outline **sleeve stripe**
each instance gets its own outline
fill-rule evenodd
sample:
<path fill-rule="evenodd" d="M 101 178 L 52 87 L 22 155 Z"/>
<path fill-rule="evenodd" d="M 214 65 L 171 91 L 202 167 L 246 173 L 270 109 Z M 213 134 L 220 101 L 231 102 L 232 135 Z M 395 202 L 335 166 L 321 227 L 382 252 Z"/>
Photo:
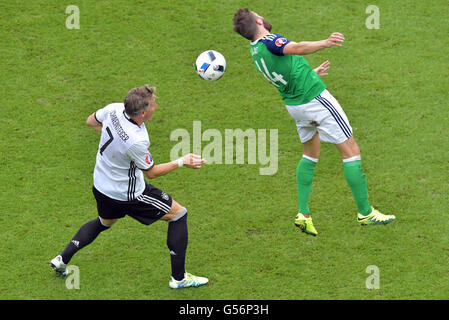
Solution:
<path fill-rule="evenodd" d="M 147 171 L 153 168 L 154 164 L 154 161 L 149 167 L 144 169 L 140 168 L 139 169 L 143 171 Z"/>
<path fill-rule="evenodd" d="M 96 115 L 96 111 L 94 114 L 94 116 L 96 121 L 100 124 L 101 124 L 103 123 L 99 121 Z"/>

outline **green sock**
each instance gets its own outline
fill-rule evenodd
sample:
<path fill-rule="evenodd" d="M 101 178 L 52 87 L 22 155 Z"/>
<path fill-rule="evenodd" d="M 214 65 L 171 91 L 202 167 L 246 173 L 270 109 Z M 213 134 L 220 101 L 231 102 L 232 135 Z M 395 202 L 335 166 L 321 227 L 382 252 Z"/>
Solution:
<path fill-rule="evenodd" d="M 361 160 L 355 160 L 357 161 L 344 162 L 344 171 L 346 180 L 353 194 L 358 210 L 359 214 L 366 215 L 371 213 L 372 209 L 370 204 L 368 200 L 368 193 L 366 181 L 366 178 L 362 170 Z"/>
<path fill-rule="evenodd" d="M 305 215 L 310 215 L 310 210 L 308 204 L 308 200 L 310 195 L 316 162 L 303 157 L 300 161 L 297 167 L 296 172 L 297 185 L 298 199 L 298 204 L 299 212 Z"/>

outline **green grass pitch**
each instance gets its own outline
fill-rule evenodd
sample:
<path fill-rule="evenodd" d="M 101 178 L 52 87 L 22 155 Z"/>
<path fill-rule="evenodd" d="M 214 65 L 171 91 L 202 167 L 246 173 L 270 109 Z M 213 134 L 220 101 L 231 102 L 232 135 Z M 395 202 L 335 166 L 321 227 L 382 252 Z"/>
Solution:
<path fill-rule="evenodd" d="M 102 299 L 197 300 L 260 299 L 291 300 L 316 299 L 448 299 L 449 276 L 448 194 L 449 146 L 448 132 L 449 48 L 448 5 L 446 0 L 418 1 L 260 1 L 103 1 L 74 0 L 80 11 L 80 29 L 68 29 L 66 7 L 73 3 L 57 1 L 5 1 L 0 2 L 0 71 L 0 156 L 0 299 Z M 60 252 L 83 223 L 96 217 L 96 204 L 91 192 L 92 176 L 99 135 L 84 124 L 88 115 L 111 102 L 121 102 L 129 89 L 147 83 L 158 87 L 159 107 L 148 127 L 153 158 L 160 163 L 170 161 L 170 150 L 177 144 L 169 138 L 174 129 L 183 128 L 192 134 L 193 121 L 201 121 L 202 130 L 215 129 L 222 133 L 227 129 L 278 129 L 278 169 L 275 175 L 259 175 L 259 164 L 212 164 L 198 170 L 180 169 L 151 182 L 189 209 L 189 244 L 186 267 L 189 272 L 209 277 L 210 283 L 203 288 L 176 291 L 169 288 L 170 262 L 166 242 L 166 222 L 157 222 L 148 228 L 126 217 L 77 254 L 70 262 L 80 269 L 80 290 L 71 290 L 48 268 L 48 261 Z M 360 148 L 372 204 L 382 212 L 395 214 L 398 220 L 386 226 L 361 227 L 356 224 L 356 207 L 343 175 L 343 166 L 337 150 L 331 145 L 323 143 L 320 161 L 316 168 L 310 204 L 319 237 L 304 236 L 293 224 L 297 209 L 295 170 L 303 151 L 295 127 L 274 87 L 264 80 L 252 65 L 248 42 L 232 31 L 232 16 L 239 7 L 248 7 L 267 18 L 278 32 L 295 41 L 324 39 L 334 31 L 345 34 L 344 47 L 328 49 L 306 57 L 313 68 L 329 58 L 332 67 L 324 81 L 347 113 Z M 197 55 L 207 49 L 217 50 L 227 58 L 227 72 L 218 82 L 203 82 L 193 70 Z M 368 29 L 364 23 L 371 14 L 364 12 L 369 4 L 376 4 L 380 13 L 380 29 Z M 367 266 L 379 267 L 379 289 L 367 289 Z"/>

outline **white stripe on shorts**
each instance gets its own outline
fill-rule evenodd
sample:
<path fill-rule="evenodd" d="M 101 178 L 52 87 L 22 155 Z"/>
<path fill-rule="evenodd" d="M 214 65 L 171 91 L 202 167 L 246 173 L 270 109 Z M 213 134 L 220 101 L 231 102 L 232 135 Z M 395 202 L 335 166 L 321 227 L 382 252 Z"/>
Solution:
<path fill-rule="evenodd" d="M 157 199 L 144 195 L 139 195 L 141 196 L 137 197 L 137 200 L 145 203 L 150 204 L 157 208 L 161 210 L 165 213 L 167 213 L 169 212 L 171 208 L 166 204 Z"/>

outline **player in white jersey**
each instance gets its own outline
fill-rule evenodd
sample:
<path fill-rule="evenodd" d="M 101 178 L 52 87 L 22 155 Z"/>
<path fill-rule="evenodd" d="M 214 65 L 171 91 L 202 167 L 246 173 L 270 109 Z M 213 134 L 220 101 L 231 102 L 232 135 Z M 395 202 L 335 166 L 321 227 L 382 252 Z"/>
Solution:
<path fill-rule="evenodd" d="M 94 169 L 93 192 L 97 202 L 97 208 L 99 217 L 84 224 L 61 253 L 50 262 L 50 266 L 59 274 L 63 276 L 67 275 L 66 267 L 75 253 L 95 240 L 99 233 L 108 229 L 119 219 L 128 215 L 145 225 L 149 225 L 158 220 L 168 221 L 167 245 L 170 252 L 172 272 L 169 286 L 176 289 L 203 285 L 209 282 L 207 278 L 195 276 L 185 271 L 185 257 L 188 239 L 187 224 L 187 210 L 166 193 L 146 182 L 144 176 L 153 179 L 166 174 L 179 167 L 184 166 L 194 169 L 200 168 L 205 161 L 199 155 L 189 154 L 177 160 L 161 164 L 155 164 L 151 155 L 148 150 L 150 143 L 145 123 L 151 120 L 157 106 L 155 99 L 155 88 L 147 85 L 131 89 L 126 96 L 124 103 L 116 103 L 110 104 L 90 115 L 86 121 L 87 125 L 100 132 L 101 136 Z"/>

